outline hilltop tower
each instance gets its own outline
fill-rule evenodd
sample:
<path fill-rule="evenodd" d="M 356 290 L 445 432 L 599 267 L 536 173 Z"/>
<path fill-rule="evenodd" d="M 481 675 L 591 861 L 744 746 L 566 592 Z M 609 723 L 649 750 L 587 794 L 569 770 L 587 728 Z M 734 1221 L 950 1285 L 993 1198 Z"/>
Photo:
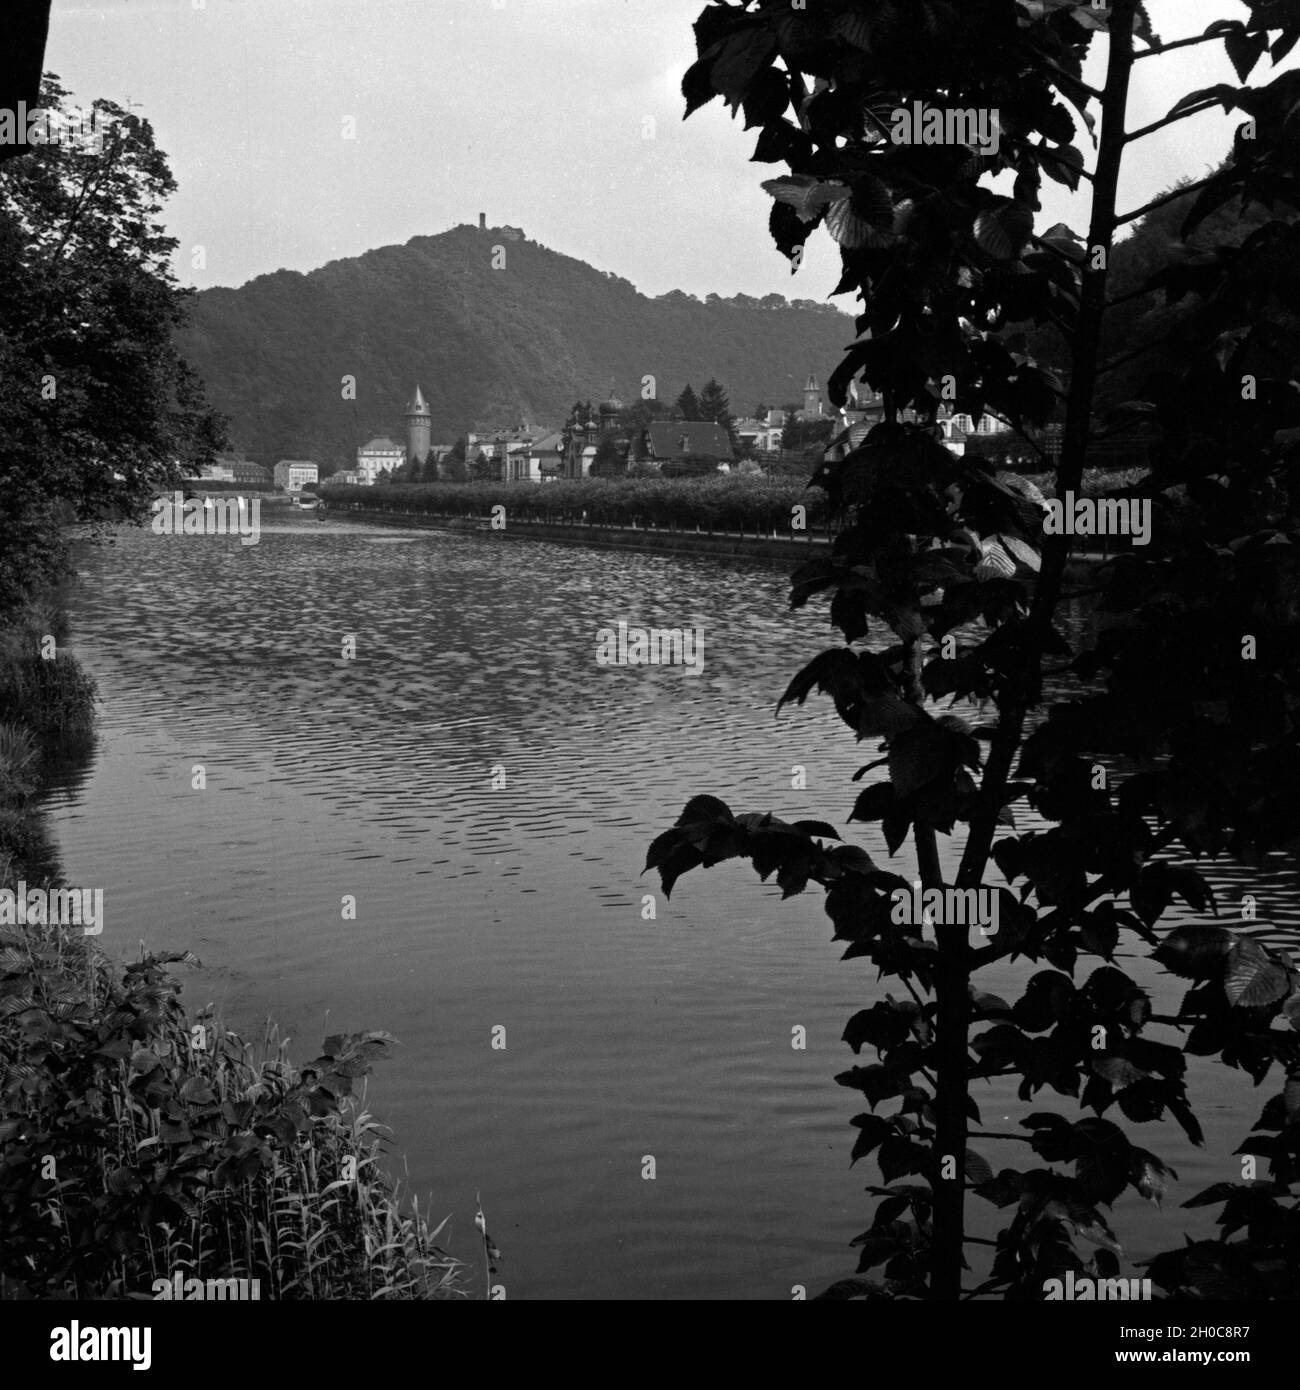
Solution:
<path fill-rule="evenodd" d="M 407 407 L 405 417 L 407 432 L 406 462 L 417 460 L 423 462 L 431 446 L 432 428 L 431 412 L 417 382 L 414 395 Z"/>
<path fill-rule="evenodd" d="M 821 391 L 815 375 L 811 372 L 803 392 L 804 400 L 804 407 L 803 412 L 805 419 L 818 419 L 822 417 L 822 410 Z"/>

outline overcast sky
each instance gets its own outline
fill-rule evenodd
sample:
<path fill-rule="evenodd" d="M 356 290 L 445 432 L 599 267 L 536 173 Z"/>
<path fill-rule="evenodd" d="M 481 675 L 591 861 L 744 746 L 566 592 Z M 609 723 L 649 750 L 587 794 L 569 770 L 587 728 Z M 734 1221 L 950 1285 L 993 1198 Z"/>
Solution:
<path fill-rule="evenodd" d="M 538 242 L 630 279 L 642 292 L 743 293 L 825 299 L 838 277 L 835 247 L 820 233 L 795 277 L 765 231 L 770 201 L 759 185 L 785 167 L 749 163 L 756 132 L 745 133 L 718 100 L 683 123 L 679 81 L 695 54 L 691 25 L 704 0 L 97 0 L 55 0 L 46 63 L 82 103 L 100 95 L 131 103 L 151 120 L 180 186 L 168 209 L 169 231 L 181 240 L 177 277 L 194 286 L 233 285 L 281 267 L 301 270 L 467 222 L 517 225 Z M 1181 175 L 1199 176 L 1223 157 L 1235 123 L 1216 110 L 1142 142 L 1131 152 L 1120 196 L 1125 210 L 1145 202 Z M 1188 89 L 1235 80 L 1220 43 L 1137 64 L 1131 129 L 1157 119 Z M 1200 32 L 1214 19 L 1245 14 L 1239 0 L 1147 0 L 1157 30 L 1166 40 Z M 1088 203 L 1049 183 L 1043 215 L 1084 228 Z M 205 247 L 206 269 L 191 269 L 193 245 Z M 343 139 L 346 117 L 355 118 L 355 140 Z"/>

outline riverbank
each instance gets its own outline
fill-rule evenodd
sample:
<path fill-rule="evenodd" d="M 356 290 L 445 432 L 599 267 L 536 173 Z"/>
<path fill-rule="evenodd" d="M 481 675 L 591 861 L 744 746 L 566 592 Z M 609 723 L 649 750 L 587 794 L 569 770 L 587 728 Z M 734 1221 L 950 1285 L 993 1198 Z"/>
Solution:
<path fill-rule="evenodd" d="M 187 498 L 193 497 L 204 499 L 222 500 L 237 496 L 243 497 L 246 501 L 257 500 L 269 504 L 288 508 L 294 506 L 294 499 L 285 493 L 276 490 L 242 489 L 236 485 L 228 484 L 218 488 L 199 482 L 187 482 L 181 490 Z M 175 489 L 171 491 L 160 493 L 160 497 L 169 499 L 174 495 Z"/>
<path fill-rule="evenodd" d="M 60 589 L 56 588 L 32 598 L 0 622 L 0 888 L 15 880 L 42 882 L 54 868 L 54 856 L 36 797 L 55 763 L 84 751 L 93 737 L 97 693 L 95 683 L 75 658 L 61 647 L 67 630 Z"/>
<path fill-rule="evenodd" d="M 364 524 L 490 534 L 508 540 L 541 540 L 554 543 L 665 554 L 691 554 L 736 557 L 797 565 L 810 556 L 829 555 L 833 537 L 822 533 L 788 537 L 734 532 L 508 519 L 500 529 L 494 530 L 489 519 L 419 513 L 379 508 L 326 506 L 328 519 Z M 1066 571 L 1066 580 L 1077 583 L 1093 575 L 1108 557 L 1100 553 L 1078 553 L 1072 556 Z"/>
<path fill-rule="evenodd" d="M 659 553 L 689 553 L 744 557 L 796 563 L 808 555 L 829 552 L 830 538 L 826 536 L 789 537 L 682 529 L 508 519 L 500 529 L 494 530 L 488 519 L 376 509 L 326 507 L 328 519 L 396 527 L 482 532 L 508 539 L 539 539 L 554 543 L 649 551 Z"/>
<path fill-rule="evenodd" d="M 256 1048 L 222 1025 L 209 1007 L 187 1011 L 170 967 L 199 965 L 188 950 L 146 952 L 125 966 L 98 947 L 106 916 L 116 942 L 128 941 L 131 925 L 104 911 L 104 887 L 68 886 L 52 846 L 40 797 L 58 767 L 91 749 L 95 727 L 96 683 L 64 645 L 63 592 L 52 589 L 0 621 L 0 1300 L 210 1297 L 212 1284 L 256 1288 L 250 1297 L 270 1299 L 439 1299 L 465 1296 L 463 1265 L 436 1245 L 437 1232 L 385 1174 L 382 1129 L 363 1109 L 355 1089 L 395 1041 L 387 1032 L 341 1033 L 325 1038 L 320 1055 L 300 1069 L 291 1064 L 272 1024 Z"/>

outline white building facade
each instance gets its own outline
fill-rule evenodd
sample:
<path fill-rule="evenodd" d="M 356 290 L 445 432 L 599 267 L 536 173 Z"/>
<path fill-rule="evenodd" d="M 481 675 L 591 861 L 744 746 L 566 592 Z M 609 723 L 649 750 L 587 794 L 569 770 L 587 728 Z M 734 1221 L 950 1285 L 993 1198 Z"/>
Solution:
<path fill-rule="evenodd" d="M 315 486 L 319 480 L 318 466 L 313 461 L 281 459 L 274 467 L 274 476 L 276 485 L 289 491 L 298 491 L 307 486 Z"/>
<path fill-rule="evenodd" d="M 358 448 L 356 470 L 363 485 L 373 485 L 384 472 L 394 472 L 403 465 L 406 453 L 404 446 L 386 437 L 377 437 Z"/>

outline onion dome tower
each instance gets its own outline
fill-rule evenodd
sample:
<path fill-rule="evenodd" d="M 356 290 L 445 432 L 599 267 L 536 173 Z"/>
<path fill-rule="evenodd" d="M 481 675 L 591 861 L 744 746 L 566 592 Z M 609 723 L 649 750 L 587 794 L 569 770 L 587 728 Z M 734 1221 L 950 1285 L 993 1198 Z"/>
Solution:
<path fill-rule="evenodd" d="M 599 421 L 601 435 L 611 432 L 617 428 L 619 414 L 623 408 L 623 403 L 616 398 L 612 396 L 599 404 Z"/>

